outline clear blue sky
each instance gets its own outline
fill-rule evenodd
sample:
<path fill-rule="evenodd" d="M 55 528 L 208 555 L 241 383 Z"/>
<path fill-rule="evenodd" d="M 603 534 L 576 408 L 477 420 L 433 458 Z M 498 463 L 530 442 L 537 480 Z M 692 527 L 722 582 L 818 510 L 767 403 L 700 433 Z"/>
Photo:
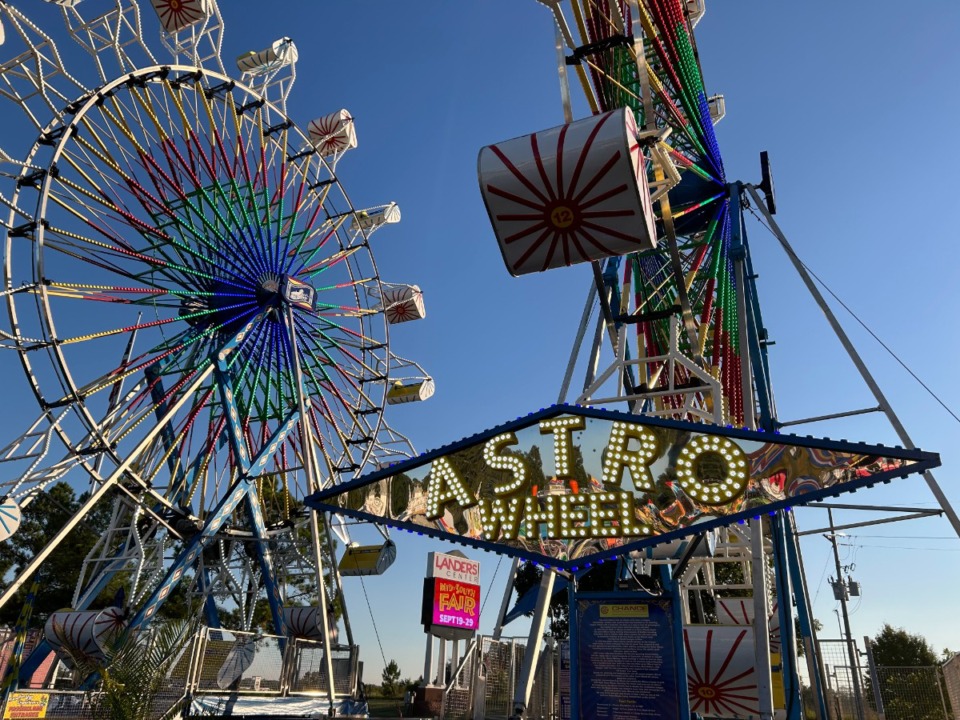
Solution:
<path fill-rule="evenodd" d="M 357 207 L 399 201 L 404 221 L 376 233 L 372 242 L 383 279 L 421 284 L 427 298 L 427 319 L 393 328 L 392 344 L 398 353 L 419 360 L 437 381 L 437 395 L 427 403 L 390 408 L 389 422 L 409 435 L 422 451 L 554 402 L 590 276 L 584 266 L 515 279 L 506 274 L 475 180 L 477 152 L 483 145 L 553 126 L 562 122 L 550 14 L 534 0 L 484 0 L 480 2 L 300 2 L 270 4 L 223 2 L 227 23 L 224 58 L 231 58 L 288 34 L 297 42 L 301 58 L 288 112 L 300 124 L 344 106 L 354 114 L 361 146 L 342 160 L 337 173 Z M 772 154 L 782 225 L 802 258 L 953 408 L 960 405 L 952 358 L 957 349 L 954 312 L 960 275 L 954 207 L 960 153 L 955 138 L 960 60 L 960 4 L 935 0 L 912 6 L 887 0 L 870 4 L 737 2 L 712 0 L 696 32 L 707 91 L 726 95 L 727 114 L 717 131 L 729 179 L 759 181 L 758 151 Z M 960 545 L 945 521 L 933 519 L 863 530 L 843 541 L 844 563 L 854 562 L 864 595 L 852 617 L 855 635 L 874 634 L 885 621 L 925 635 L 935 647 L 960 649 L 960 628 L 952 620 Z M 775 344 L 770 351 L 780 419 L 787 420 L 870 406 L 874 402 L 770 235 L 754 223 L 749 230 L 766 325 Z M 419 595 L 427 551 L 446 548 L 404 535 L 399 538 L 399 560 L 386 575 L 364 581 L 387 659 L 396 658 L 406 676 L 421 673 L 424 641 L 419 624 Z M 939 478 L 951 500 L 960 506 L 958 426 L 844 313 L 840 315 L 919 446 L 944 456 Z M 835 606 L 826 582 L 829 543 L 814 535 L 803 541 L 808 579 L 827 636 L 836 636 Z M 359 580 L 348 580 L 347 593 L 368 681 L 379 682 L 382 661 Z M 896 444 L 894 434 L 878 415 L 804 428 L 803 433 Z M 934 499 L 916 477 L 848 498 L 870 504 L 932 505 Z M 481 629 L 491 628 L 509 561 L 503 561 Z M 13 153 L 26 151 L 28 137 L 13 138 L 0 114 L 1 147 Z M 798 511 L 801 530 L 825 524 L 824 510 Z M 482 560 L 485 592 L 499 558 L 470 551 Z M 864 513 L 837 513 L 839 523 L 865 519 Z M 20 371 L 11 355 L 4 367 L 13 377 Z M 5 438 L 19 431 L 18 424 L 4 421 Z"/>

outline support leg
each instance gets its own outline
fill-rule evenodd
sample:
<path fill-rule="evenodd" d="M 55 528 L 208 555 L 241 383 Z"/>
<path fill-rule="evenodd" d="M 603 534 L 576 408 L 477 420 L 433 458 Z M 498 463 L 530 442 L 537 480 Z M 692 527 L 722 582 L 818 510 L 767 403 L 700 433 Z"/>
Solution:
<path fill-rule="evenodd" d="M 531 624 L 520 673 L 519 680 L 514 695 L 512 720 L 520 720 L 526 711 L 530 696 L 534 676 L 546 625 L 548 610 L 553 594 L 553 588 L 556 574 L 553 570 L 545 569 L 542 575 L 537 604 Z"/>
<path fill-rule="evenodd" d="M 799 258 L 760 198 L 754 186 L 746 186 L 757 208 L 769 225 L 771 230 L 782 246 L 808 290 L 825 316 L 828 322 L 869 389 L 905 447 L 909 449 L 917 449 L 915 445 L 876 381 L 845 332 L 803 263 Z M 931 472 L 927 470 L 923 476 L 934 496 L 949 520 L 955 533 L 960 537 L 960 518 L 948 500 Z"/>
<path fill-rule="evenodd" d="M 750 521 L 752 562 L 753 605 L 754 609 L 755 672 L 757 679 L 760 720 L 772 720 L 774 711 L 772 692 L 768 612 L 768 590 L 766 580 L 766 565 L 764 556 L 763 521 L 761 517 Z"/>

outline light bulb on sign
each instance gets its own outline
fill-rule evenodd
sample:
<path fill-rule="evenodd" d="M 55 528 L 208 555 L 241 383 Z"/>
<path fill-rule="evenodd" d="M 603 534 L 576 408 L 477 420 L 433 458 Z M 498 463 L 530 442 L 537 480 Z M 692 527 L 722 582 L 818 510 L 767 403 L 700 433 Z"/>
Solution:
<path fill-rule="evenodd" d="M 735 443 L 726 438 L 708 437 L 695 437 L 687 443 L 679 455 L 677 463 L 677 475 L 681 486 L 688 495 L 703 504 L 716 506 L 729 504 L 735 500 L 746 490 L 748 479 L 743 469 L 747 466 L 747 458 L 742 449 Z"/>
<path fill-rule="evenodd" d="M 574 430 L 584 430 L 586 420 L 582 417 L 563 417 L 539 422 L 540 434 L 554 433 L 554 457 L 556 474 L 557 478 L 571 478 L 569 459 L 572 454 L 572 434 Z"/>
<path fill-rule="evenodd" d="M 602 480 L 605 485 L 621 486 L 624 469 L 629 469 L 636 491 L 652 491 L 654 487 L 653 477 L 649 467 L 659 455 L 659 444 L 655 435 L 647 428 L 627 423 L 613 422 L 602 472 Z M 632 439 L 640 445 L 638 449 L 631 451 L 628 447 Z"/>
<path fill-rule="evenodd" d="M 483 457 L 486 464 L 493 469 L 506 471 L 511 473 L 512 479 L 504 484 L 495 484 L 493 490 L 497 495 L 509 495 L 517 491 L 524 485 L 526 478 L 526 465 L 520 457 L 499 454 L 500 450 L 505 446 L 518 444 L 515 433 L 509 432 L 494 437 L 485 444 L 483 451 Z"/>

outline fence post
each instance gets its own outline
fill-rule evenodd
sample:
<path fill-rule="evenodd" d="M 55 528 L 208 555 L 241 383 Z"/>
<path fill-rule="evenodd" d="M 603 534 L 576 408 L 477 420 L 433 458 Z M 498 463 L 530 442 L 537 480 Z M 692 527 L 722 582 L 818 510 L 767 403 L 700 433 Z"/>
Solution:
<path fill-rule="evenodd" d="M 947 709 L 943 691 L 943 685 L 941 681 L 942 675 L 942 671 L 940 665 L 936 665 L 932 668 L 934 669 L 935 678 L 945 719 L 949 720 L 950 714 Z"/>
<path fill-rule="evenodd" d="M 279 680 L 279 690 L 280 696 L 285 696 L 289 694 L 290 687 L 293 673 L 293 668 L 297 658 L 297 646 L 298 640 L 295 638 L 290 638 L 285 644 L 286 646 L 281 656 L 281 670 Z"/>
<path fill-rule="evenodd" d="M 544 720 L 553 720 L 554 716 L 555 676 L 555 666 L 556 644 L 553 636 L 547 636 L 547 646 L 549 662 L 544 664 L 546 675 L 546 689 L 540 693 L 544 700 L 541 709 Z"/>
<path fill-rule="evenodd" d="M 516 639 L 512 639 L 510 647 L 509 675 L 508 682 L 508 702 L 512 703 L 514 699 L 516 679 Z"/>
<path fill-rule="evenodd" d="M 484 652 L 486 641 L 485 636 L 479 635 L 478 640 L 476 668 L 475 666 L 473 689 L 472 720 L 484 720 L 485 715 L 487 679 L 489 670 L 489 653 L 492 652 L 492 647 Z"/>
<path fill-rule="evenodd" d="M 188 673 L 188 684 L 191 695 L 196 692 L 199 685 L 203 662 L 203 650 L 206 643 L 207 635 L 209 629 L 203 628 L 198 631 L 194 648 L 194 656 L 191 660 L 191 667 Z"/>
<path fill-rule="evenodd" d="M 864 636 L 864 640 L 871 680 L 872 690 L 879 720 L 885 720 L 885 713 L 880 686 L 880 680 L 873 652 L 872 642 L 869 636 Z"/>

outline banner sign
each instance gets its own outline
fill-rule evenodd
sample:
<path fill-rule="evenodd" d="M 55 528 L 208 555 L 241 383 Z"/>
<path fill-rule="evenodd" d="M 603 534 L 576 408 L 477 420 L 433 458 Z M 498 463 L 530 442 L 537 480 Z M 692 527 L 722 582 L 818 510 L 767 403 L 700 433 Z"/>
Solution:
<path fill-rule="evenodd" d="M 596 409 L 559 405 L 312 495 L 305 501 L 312 507 L 539 562 L 552 567 L 575 570 L 590 563 L 761 514 L 830 497 L 939 466 L 939 455 L 922 451 L 742 430 L 660 419 Z"/>
<path fill-rule="evenodd" d="M 12 692 L 7 700 L 3 714 L 3 720 L 20 720 L 46 718 L 50 697 L 50 693 Z"/>
<path fill-rule="evenodd" d="M 677 651 L 675 647 L 671 603 L 669 599 L 643 601 L 615 599 L 597 599 L 577 598 L 578 664 L 577 681 L 580 691 L 580 716 L 600 720 L 678 718 L 680 714 Z"/>
<path fill-rule="evenodd" d="M 451 553 L 429 552 L 427 560 L 427 576 L 425 580 L 421 618 L 426 631 L 436 636 L 451 639 L 462 639 L 472 637 L 479 627 L 480 611 L 480 563 L 466 557 L 458 551 Z"/>
<path fill-rule="evenodd" d="M 480 586 L 456 581 L 434 578 L 433 590 L 432 626 L 437 627 L 450 627 L 474 631 L 479 628 L 480 592 Z"/>
<path fill-rule="evenodd" d="M 480 585 L 480 562 L 457 555 L 435 552 L 429 552 L 428 557 L 428 577 L 452 580 L 474 585 Z"/>

